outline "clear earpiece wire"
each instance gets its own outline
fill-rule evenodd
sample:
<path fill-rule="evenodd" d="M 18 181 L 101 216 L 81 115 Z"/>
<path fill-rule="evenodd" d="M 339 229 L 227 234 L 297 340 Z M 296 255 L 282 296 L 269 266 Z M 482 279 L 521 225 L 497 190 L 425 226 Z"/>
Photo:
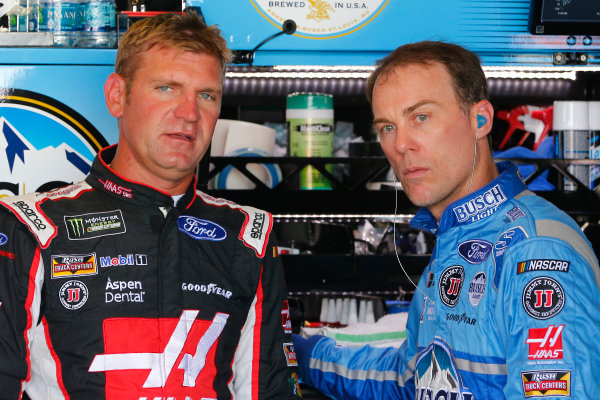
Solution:
<path fill-rule="evenodd" d="M 393 233 L 394 249 L 397 260 L 400 267 L 403 272 L 409 281 L 415 288 L 417 290 L 423 295 L 425 299 L 429 300 L 434 305 L 434 301 L 422 290 L 412 280 L 403 266 L 400 259 L 396 243 L 396 223 L 398 204 L 398 188 L 397 181 L 395 173 L 394 174 L 395 200 L 394 214 L 393 227 Z"/>

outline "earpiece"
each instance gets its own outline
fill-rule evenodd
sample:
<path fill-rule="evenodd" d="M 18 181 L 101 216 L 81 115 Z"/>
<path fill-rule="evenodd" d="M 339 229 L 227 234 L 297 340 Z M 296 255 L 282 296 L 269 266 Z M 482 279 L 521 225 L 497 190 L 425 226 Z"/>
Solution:
<path fill-rule="evenodd" d="M 485 125 L 487 122 L 487 121 L 486 117 L 480 114 L 478 114 L 477 117 L 477 127 L 478 129 Z"/>

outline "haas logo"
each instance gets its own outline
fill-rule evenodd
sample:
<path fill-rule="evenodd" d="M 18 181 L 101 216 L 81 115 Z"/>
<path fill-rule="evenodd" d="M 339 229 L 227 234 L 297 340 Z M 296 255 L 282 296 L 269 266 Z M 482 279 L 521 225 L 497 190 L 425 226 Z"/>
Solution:
<path fill-rule="evenodd" d="M 216 375 L 215 359 L 216 345 L 229 316 L 222 313 L 216 313 L 212 321 L 196 320 L 199 310 L 184 310 L 178 320 L 173 318 L 116 318 L 106 320 L 104 324 L 105 354 L 96 355 L 89 368 L 89 372 L 106 372 L 106 398 L 152 399 L 156 397 L 162 398 L 185 399 L 191 394 L 204 398 L 217 398 L 212 383 Z"/>

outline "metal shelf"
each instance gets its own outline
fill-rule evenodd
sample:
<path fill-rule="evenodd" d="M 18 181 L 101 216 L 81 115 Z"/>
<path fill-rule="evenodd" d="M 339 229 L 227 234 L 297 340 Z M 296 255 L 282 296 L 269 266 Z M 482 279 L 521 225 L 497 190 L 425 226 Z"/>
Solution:
<path fill-rule="evenodd" d="M 381 190 L 367 190 L 366 186 L 369 181 L 386 170 L 389 166 L 386 157 L 359 157 L 347 158 L 325 157 L 312 158 L 304 157 L 214 157 L 209 160 L 214 167 L 210 172 L 207 165 L 204 174 L 200 174 L 200 182 L 207 182 L 228 165 L 234 166 L 256 185 L 256 190 L 207 190 L 212 196 L 223 197 L 238 203 L 250 205 L 267 210 L 281 219 L 300 220 L 326 220 L 330 222 L 342 222 L 365 218 L 385 219 L 398 218 L 397 222 L 406 222 L 418 209 L 408 199 L 402 190 L 395 191 L 393 185 Z M 594 218 L 600 217 L 600 196 L 588 188 L 567 171 L 567 165 L 600 165 L 600 160 L 528 159 L 511 159 L 515 164 L 533 165 L 537 167 L 536 171 L 524 180 L 528 184 L 546 171 L 552 171 L 555 186 L 559 187 L 561 180 L 566 177 L 577 183 L 577 191 L 565 192 L 559 190 L 535 192 L 572 216 L 588 216 Z M 332 186 L 332 190 L 299 190 L 294 182 L 302 169 L 309 165 L 313 166 L 330 179 Z M 282 171 L 282 181 L 273 188 L 269 188 L 247 169 L 247 163 L 273 163 L 279 165 Z M 349 183 L 347 175 L 339 179 L 327 170 L 325 166 L 333 164 L 360 170 L 359 178 Z"/>

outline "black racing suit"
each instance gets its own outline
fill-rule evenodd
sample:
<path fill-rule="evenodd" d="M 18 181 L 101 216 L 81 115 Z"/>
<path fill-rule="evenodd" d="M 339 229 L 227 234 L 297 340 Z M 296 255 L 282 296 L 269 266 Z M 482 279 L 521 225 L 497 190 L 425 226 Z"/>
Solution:
<path fill-rule="evenodd" d="M 4 198 L 0 212 L 0 398 L 16 399 L 25 391 L 33 399 L 129 399 L 133 400 L 276 399 L 295 398 L 297 387 L 295 355 L 289 334 L 291 330 L 286 315 L 285 285 L 281 263 L 274 255 L 271 214 L 209 196 L 190 187 L 174 208 L 171 196 L 156 189 L 118 177 L 108 166 L 116 149 L 114 145 L 100 152 L 86 181 L 46 193 Z"/>

